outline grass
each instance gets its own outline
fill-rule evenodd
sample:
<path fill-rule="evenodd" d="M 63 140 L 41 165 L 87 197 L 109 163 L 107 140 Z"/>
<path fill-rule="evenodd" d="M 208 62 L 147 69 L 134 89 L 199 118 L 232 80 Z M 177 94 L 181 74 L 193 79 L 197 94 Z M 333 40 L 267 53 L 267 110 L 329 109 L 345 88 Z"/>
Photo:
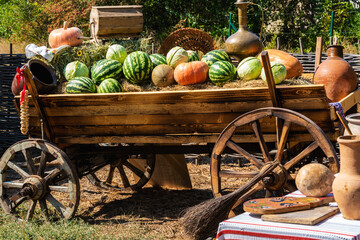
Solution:
<path fill-rule="evenodd" d="M 165 235 L 150 231 L 152 230 L 146 224 L 139 221 L 125 221 L 117 220 L 114 222 L 111 221 L 106 223 L 99 221 L 99 224 L 95 221 L 92 223 L 87 222 L 79 217 L 71 220 L 62 220 L 47 222 L 40 220 L 27 222 L 16 219 L 10 215 L 5 215 L 1 209 L 0 211 L 0 239 L 14 239 L 18 240 L 37 239 L 45 240 L 49 239 L 64 240 L 81 240 L 104 239 L 112 240 L 113 239 L 131 239 L 135 240 L 148 239 L 167 239 Z M 129 215 L 125 216 L 128 220 Z M 135 215 L 133 218 L 137 218 Z"/>

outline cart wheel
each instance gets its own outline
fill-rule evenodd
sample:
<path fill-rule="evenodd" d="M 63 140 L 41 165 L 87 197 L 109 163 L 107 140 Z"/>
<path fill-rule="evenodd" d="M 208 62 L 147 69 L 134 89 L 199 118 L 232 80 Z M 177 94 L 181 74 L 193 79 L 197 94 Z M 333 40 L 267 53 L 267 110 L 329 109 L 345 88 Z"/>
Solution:
<path fill-rule="evenodd" d="M 101 188 L 108 189 L 127 190 L 131 190 L 135 191 L 141 189 L 150 179 L 155 167 L 155 154 L 150 154 L 143 158 L 139 158 L 138 157 L 136 167 L 135 164 L 130 162 L 127 156 L 113 162 L 104 168 L 106 171 L 107 169 L 106 176 L 102 176 L 105 174 L 100 174 L 97 172 L 86 175 L 89 181 L 94 185 Z M 119 174 L 115 175 L 116 169 Z"/>
<path fill-rule="evenodd" d="M 72 163 L 64 152 L 52 144 L 46 141 L 38 139 L 30 139 L 19 141 L 8 148 L 1 158 L 0 165 L 0 202 L 3 209 L 6 214 L 11 214 L 24 219 L 29 220 L 41 213 L 47 219 L 60 217 L 68 219 L 73 217 L 78 207 L 80 196 L 80 186 L 78 176 Z"/>
<path fill-rule="evenodd" d="M 312 120 L 296 112 L 287 109 L 270 107 L 255 110 L 247 113 L 237 118 L 226 127 L 220 135 L 214 147 L 211 160 L 211 178 L 212 190 L 215 197 L 225 194 L 238 188 L 249 180 L 254 178 L 268 163 L 274 160 L 279 160 L 280 164 L 271 173 L 264 176 L 260 182 L 239 199 L 232 209 L 241 204 L 251 196 L 263 191 L 261 190 L 266 190 L 266 197 L 279 194 L 283 195 L 285 190 L 290 191 L 297 190 L 293 183 L 296 176 L 296 165 L 303 162 L 310 161 L 307 158 L 318 150 L 321 150 L 326 159 L 318 159 L 319 162 L 327 163 L 333 173 L 337 173 L 339 169 L 339 162 L 334 147 L 325 134 Z M 245 127 L 250 124 L 261 149 L 261 154 L 256 156 L 247 151 L 232 139 L 236 134 L 236 130 Z M 288 140 L 290 129 L 296 125 L 301 126 L 312 136 L 313 141 L 299 151 L 285 154 Z M 273 116 L 283 121 L 278 147 L 275 143 L 275 151 L 268 150 L 270 145 L 265 142 L 262 130 L 262 124 L 266 125 Z M 250 162 L 247 166 L 239 167 L 226 165 L 221 155 L 227 152 L 235 152 Z M 270 153 L 274 151 L 274 156 Z"/>

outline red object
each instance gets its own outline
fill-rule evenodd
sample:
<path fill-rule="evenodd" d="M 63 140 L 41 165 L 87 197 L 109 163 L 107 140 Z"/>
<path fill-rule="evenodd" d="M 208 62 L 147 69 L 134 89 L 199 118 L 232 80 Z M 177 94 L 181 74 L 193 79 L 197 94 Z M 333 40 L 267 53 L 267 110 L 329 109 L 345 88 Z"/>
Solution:
<path fill-rule="evenodd" d="M 183 63 L 179 64 L 175 69 L 174 73 L 174 77 L 176 82 L 181 85 L 187 85 L 201 83 L 206 81 L 208 74 L 209 68 L 206 63 L 205 63 L 201 61 L 192 61 L 194 62 Z"/>
<path fill-rule="evenodd" d="M 21 95 L 20 101 L 20 105 L 24 100 L 25 93 L 26 87 L 26 82 L 24 74 L 24 71 L 23 71 L 26 66 L 25 65 L 21 67 L 22 68 L 17 67 L 16 72 L 17 72 L 12 83 L 12 91 L 14 95 L 18 95 L 21 91 L 23 91 Z"/>

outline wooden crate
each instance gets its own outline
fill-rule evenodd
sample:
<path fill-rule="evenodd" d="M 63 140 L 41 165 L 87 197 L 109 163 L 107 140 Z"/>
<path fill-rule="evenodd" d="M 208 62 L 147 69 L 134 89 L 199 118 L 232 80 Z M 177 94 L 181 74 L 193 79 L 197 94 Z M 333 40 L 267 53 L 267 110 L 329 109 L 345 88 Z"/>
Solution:
<path fill-rule="evenodd" d="M 139 36 L 142 31 L 143 27 L 143 22 L 142 5 L 130 5 L 128 6 L 93 6 L 90 15 L 91 34 L 93 38 L 94 37 L 103 39 L 106 38 L 131 37 Z"/>

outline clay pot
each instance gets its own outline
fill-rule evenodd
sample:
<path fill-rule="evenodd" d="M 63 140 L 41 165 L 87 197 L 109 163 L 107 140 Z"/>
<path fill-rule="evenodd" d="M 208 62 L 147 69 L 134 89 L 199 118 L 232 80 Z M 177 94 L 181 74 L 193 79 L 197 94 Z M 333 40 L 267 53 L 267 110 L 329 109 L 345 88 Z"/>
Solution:
<path fill-rule="evenodd" d="M 225 50 L 229 56 L 234 58 L 239 62 L 243 59 L 247 57 L 259 55 L 258 54 L 262 51 L 263 47 L 262 43 L 259 37 L 247 29 L 247 6 L 249 3 L 244 0 L 239 0 L 234 4 L 238 7 L 239 23 L 239 28 L 237 32 L 232 35 L 226 40 L 225 45 Z"/>
<path fill-rule="evenodd" d="M 338 138 L 338 141 L 340 149 L 340 158 L 341 162 L 340 169 L 340 173 L 336 177 L 334 181 L 332 186 L 334 197 L 344 218 L 354 220 L 360 220 L 360 152 L 360 135 L 351 135 L 349 136 L 342 136 Z"/>
<path fill-rule="evenodd" d="M 355 72 L 348 62 L 343 59 L 343 46 L 337 45 L 332 45 L 327 48 L 327 52 L 328 58 L 323 62 L 319 66 L 314 75 L 314 84 L 324 84 L 325 86 L 326 95 L 330 102 L 338 102 L 343 98 L 356 89 L 357 83 L 358 78 Z"/>
<path fill-rule="evenodd" d="M 32 75 L 32 78 L 35 83 L 38 93 L 41 94 L 47 93 L 52 90 L 57 86 L 57 80 L 56 75 L 53 69 L 47 64 L 43 61 L 36 59 L 31 59 L 33 60 L 29 60 L 29 62 L 25 65 L 30 68 L 29 69 Z M 23 89 L 23 81 L 20 81 L 19 87 L 17 81 L 16 77 L 19 73 L 16 73 L 13 80 L 11 89 L 13 94 L 15 95 L 19 95 L 19 94 Z"/>

